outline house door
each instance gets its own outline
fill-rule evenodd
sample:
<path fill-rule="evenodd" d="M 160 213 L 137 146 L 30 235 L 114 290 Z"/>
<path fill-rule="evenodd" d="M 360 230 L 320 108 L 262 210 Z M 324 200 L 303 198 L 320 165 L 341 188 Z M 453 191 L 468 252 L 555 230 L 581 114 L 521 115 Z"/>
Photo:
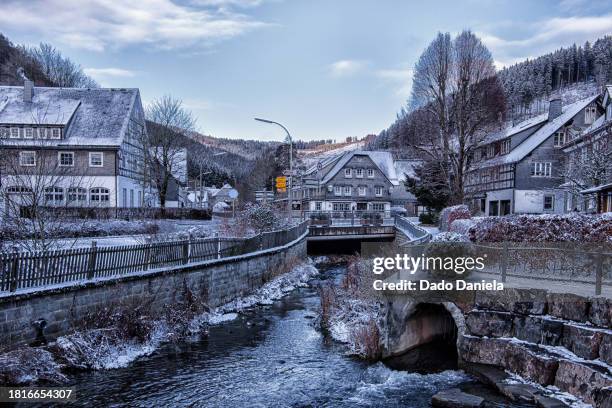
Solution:
<path fill-rule="evenodd" d="M 498 216 L 499 214 L 499 201 L 490 201 L 489 204 L 489 216 Z"/>
<path fill-rule="evenodd" d="M 504 200 L 500 201 L 500 215 L 505 216 L 505 215 L 509 215 L 511 211 L 510 200 Z"/>

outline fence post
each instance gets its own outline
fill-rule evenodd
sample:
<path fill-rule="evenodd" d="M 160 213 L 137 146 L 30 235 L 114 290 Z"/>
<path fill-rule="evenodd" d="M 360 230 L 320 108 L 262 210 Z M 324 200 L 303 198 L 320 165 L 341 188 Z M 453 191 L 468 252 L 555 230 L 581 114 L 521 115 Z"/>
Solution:
<path fill-rule="evenodd" d="M 88 266 L 87 279 L 90 280 L 94 278 L 96 262 L 97 258 L 97 241 L 92 241 L 91 246 L 91 250 L 89 255 Z"/>
<path fill-rule="evenodd" d="M 17 288 L 18 284 L 18 280 L 19 270 L 18 266 L 19 260 L 19 254 L 15 245 L 13 248 L 13 261 L 11 271 L 9 291 L 11 292 L 15 292 Z"/>
<path fill-rule="evenodd" d="M 596 277 L 595 282 L 595 294 L 597 295 L 601 295 L 602 291 L 603 273 L 603 268 L 604 258 L 603 254 L 598 254 L 597 261 Z"/>
<path fill-rule="evenodd" d="M 145 253 L 144 270 L 148 270 L 150 269 L 151 257 L 152 245 L 152 241 L 150 236 L 146 237 L 146 245 L 147 245 Z"/>
<path fill-rule="evenodd" d="M 215 232 L 215 236 L 217 240 L 217 259 L 221 259 L 221 240 L 218 232 Z"/>
<path fill-rule="evenodd" d="M 182 246 L 182 262 L 183 264 L 187 264 L 188 262 L 189 254 L 190 238 L 188 239 L 183 241 Z"/>
<path fill-rule="evenodd" d="M 503 245 L 502 262 L 502 266 L 501 277 L 502 283 L 506 283 L 507 271 L 507 265 L 509 254 L 509 243 L 508 241 L 504 241 Z"/>

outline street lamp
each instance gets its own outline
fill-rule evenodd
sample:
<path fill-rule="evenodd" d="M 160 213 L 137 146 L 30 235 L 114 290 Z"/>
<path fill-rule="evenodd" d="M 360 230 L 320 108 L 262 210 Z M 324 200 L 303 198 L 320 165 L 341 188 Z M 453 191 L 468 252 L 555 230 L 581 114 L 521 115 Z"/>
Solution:
<path fill-rule="evenodd" d="M 289 156 L 290 164 L 289 162 L 290 171 L 289 186 L 288 203 L 290 212 L 289 213 L 291 218 L 292 212 L 292 189 L 293 169 L 293 165 L 292 152 L 293 148 L 292 139 L 290 133 L 285 126 L 277 122 L 265 119 L 259 118 L 253 118 L 256 120 L 264 123 L 273 124 L 278 126 L 282 128 L 286 133 L 286 137 L 289 141 L 289 145 L 290 147 L 289 152 Z"/>

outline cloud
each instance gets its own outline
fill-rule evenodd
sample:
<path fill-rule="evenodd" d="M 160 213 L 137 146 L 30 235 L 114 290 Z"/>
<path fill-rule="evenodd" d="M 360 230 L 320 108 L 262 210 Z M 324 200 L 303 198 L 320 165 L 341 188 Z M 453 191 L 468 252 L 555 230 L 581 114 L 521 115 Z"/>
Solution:
<path fill-rule="evenodd" d="M 507 39 L 490 33 L 482 32 L 478 33 L 484 43 L 489 47 L 496 59 L 496 66 L 506 66 L 529 57 L 552 51 L 560 47 L 595 39 L 612 32 L 612 14 L 596 16 L 557 17 L 524 25 L 516 25 L 514 32 L 522 32 L 522 36 L 514 39 Z"/>
<path fill-rule="evenodd" d="M 114 68 L 111 67 L 107 68 L 84 68 L 84 72 L 89 76 L 95 79 L 99 80 L 104 78 L 113 77 L 121 77 L 125 78 L 129 77 L 133 77 L 137 74 L 133 71 L 119 68 Z"/>
<path fill-rule="evenodd" d="M 161 49 L 173 49 L 206 46 L 218 41 L 235 37 L 268 25 L 263 22 L 255 20 L 246 15 L 232 11 L 232 6 L 243 5 L 257 6 L 261 1 L 251 0 L 204 0 L 202 4 L 181 5 L 172 0 L 150 0 L 137 2 L 130 0 L 91 0 L 86 2 L 78 0 L 36 0 L 25 2 L 14 0 L 0 2 L 0 26 L 18 31 L 37 32 L 46 38 L 54 38 L 71 47 L 100 51 L 110 48 L 134 45 L 143 45 Z"/>
<path fill-rule="evenodd" d="M 353 60 L 340 60 L 330 64 L 329 68 L 332 76 L 337 77 L 344 77 L 353 75 L 361 71 L 365 68 L 367 64 L 365 61 Z"/>
<path fill-rule="evenodd" d="M 402 68 L 398 69 L 384 69 L 376 71 L 376 76 L 386 82 L 391 84 L 395 89 L 395 95 L 405 99 L 409 97 L 411 90 L 413 74 L 414 73 L 412 68 Z"/>

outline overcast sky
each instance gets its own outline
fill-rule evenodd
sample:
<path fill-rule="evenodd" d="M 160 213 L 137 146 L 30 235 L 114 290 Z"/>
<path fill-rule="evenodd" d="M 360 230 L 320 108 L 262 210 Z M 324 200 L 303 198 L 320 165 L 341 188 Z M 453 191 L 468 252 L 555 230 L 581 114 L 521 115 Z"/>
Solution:
<path fill-rule="evenodd" d="M 459 1 L 341 0 L 129 0 L 36 0 L 22 1 L 0 0 L 0 30 L 15 43 L 36 44 L 42 41 L 51 43 L 79 64 L 104 87 L 139 87 L 144 103 L 164 94 L 180 97 L 197 118 L 200 132 L 218 137 L 282 140 L 282 132 L 253 120 L 256 115 L 285 123 L 296 139 L 342 138 L 378 132 L 389 125 L 409 95 L 412 67 L 423 49 L 439 31 L 458 32 L 468 27 L 476 32 L 490 48 L 498 66 L 535 56 L 575 42 L 579 43 L 612 33 L 612 0 L 473 0 Z"/>

